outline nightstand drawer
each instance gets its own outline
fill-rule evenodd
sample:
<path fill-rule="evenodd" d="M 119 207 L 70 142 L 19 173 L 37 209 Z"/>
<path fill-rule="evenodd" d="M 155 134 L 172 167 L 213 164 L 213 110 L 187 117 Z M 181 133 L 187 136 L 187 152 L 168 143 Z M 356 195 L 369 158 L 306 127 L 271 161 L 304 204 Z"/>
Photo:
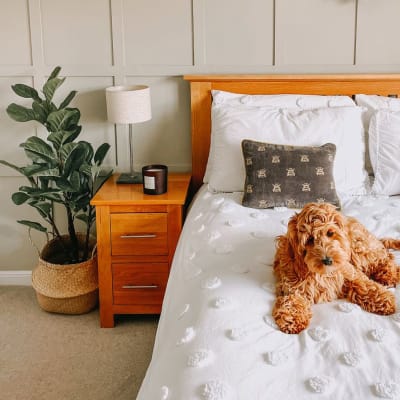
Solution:
<path fill-rule="evenodd" d="M 112 264 L 113 276 L 113 300 L 114 304 L 161 304 L 163 299 L 168 278 L 169 268 L 168 263 L 135 263 L 131 264 Z"/>
<path fill-rule="evenodd" d="M 167 234 L 168 228 L 167 217 L 167 213 L 116 213 L 111 215 L 111 247 L 112 255 L 168 255 L 168 241 Z"/>

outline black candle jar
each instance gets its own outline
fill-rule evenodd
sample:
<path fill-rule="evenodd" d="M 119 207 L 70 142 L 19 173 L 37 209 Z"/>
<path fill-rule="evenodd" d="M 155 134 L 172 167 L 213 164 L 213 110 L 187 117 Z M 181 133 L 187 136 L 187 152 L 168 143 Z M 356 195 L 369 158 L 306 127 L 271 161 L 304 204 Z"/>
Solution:
<path fill-rule="evenodd" d="M 143 190 L 145 194 L 157 195 L 167 192 L 168 171 L 168 167 L 164 165 L 154 164 L 152 165 L 147 165 L 142 168 L 143 182 Z"/>

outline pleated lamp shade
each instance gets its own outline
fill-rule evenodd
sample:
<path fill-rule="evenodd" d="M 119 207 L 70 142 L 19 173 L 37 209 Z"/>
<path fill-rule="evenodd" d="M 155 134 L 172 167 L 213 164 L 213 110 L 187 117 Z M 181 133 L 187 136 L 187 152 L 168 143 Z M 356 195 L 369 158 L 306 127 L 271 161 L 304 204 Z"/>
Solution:
<path fill-rule="evenodd" d="M 151 114 L 151 110 L 150 87 L 143 85 L 132 85 L 130 86 L 115 86 L 106 88 L 107 117 L 109 122 L 117 124 L 134 124 L 150 120 L 152 116 Z"/>

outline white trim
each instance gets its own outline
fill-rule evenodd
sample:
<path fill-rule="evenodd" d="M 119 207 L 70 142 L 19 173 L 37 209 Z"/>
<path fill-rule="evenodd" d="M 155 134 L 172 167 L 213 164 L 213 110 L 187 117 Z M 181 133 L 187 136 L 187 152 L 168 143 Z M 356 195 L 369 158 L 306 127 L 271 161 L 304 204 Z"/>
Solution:
<path fill-rule="evenodd" d="M 0 271 L 0 286 L 5 285 L 12 285 L 31 286 L 31 280 L 32 272 L 30 271 Z"/>

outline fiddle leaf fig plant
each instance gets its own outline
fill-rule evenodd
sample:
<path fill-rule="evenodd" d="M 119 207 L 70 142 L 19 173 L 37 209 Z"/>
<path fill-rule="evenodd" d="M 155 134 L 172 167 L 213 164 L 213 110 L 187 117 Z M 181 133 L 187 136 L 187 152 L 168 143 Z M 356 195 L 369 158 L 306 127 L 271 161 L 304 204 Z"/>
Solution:
<path fill-rule="evenodd" d="M 45 223 L 21 219 L 17 222 L 28 227 L 29 231 L 33 229 L 46 233 L 48 241 L 55 238 L 61 245 L 63 252 L 62 263 L 67 264 L 81 262 L 90 258 L 89 243 L 91 229 L 95 221 L 95 209 L 90 204 L 90 200 L 112 173 L 112 171 L 104 172 L 101 166 L 110 147 L 109 143 L 104 143 L 95 150 L 91 144 L 86 141 L 77 141 L 82 129 L 79 123 L 81 114 L 78 108 L 69 106 L 77 92 L 72 90 L 58 106 L 54 103 L 54 96 L 58 88 L 64 83 L 65 79 L 59 77 L 61 67 L 56 67 L 43 86 L 41 93 L 26 84 L 15 84 L 11 88 L 19 97 L 32 99 L 31 109 L 15 103 L 8 105 L 7 112 L 12 119 L 18 122 L 36 121 L 47 129 L 46 141 L 37 136 L 30 136 L 25 142 L 20 144 L 27 158 L 27 165 L 19 166 L 4 160 L 0 160 L 1 164 L 12 168 L 27 179 L 28 184 L 21 186 L 11 197 L 15 205 L 26 204 L 34 208 Z M 54 205 L 58 203 L 65 212 L 68 233 L 63 233 L 55 219 Z M 80 245 L 75 224 L 78 219 L 84 223 L 84 246 Z"/>

